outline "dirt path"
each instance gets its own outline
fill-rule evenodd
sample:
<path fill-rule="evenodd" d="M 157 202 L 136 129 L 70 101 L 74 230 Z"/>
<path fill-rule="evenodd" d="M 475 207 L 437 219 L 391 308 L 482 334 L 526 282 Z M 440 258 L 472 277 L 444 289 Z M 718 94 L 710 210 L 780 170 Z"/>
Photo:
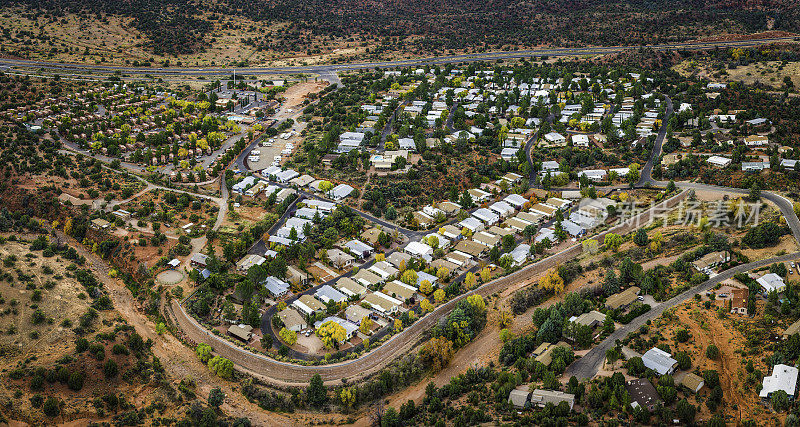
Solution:
<path fill-rule="evenodd" d="M 109 269 L 107 263 L 61 232 L 57 231 L 58 238 L 69 242 L 86 260 L 108 291 L 116 309 L 126 320 L 146 341 L 149 337 L 153 342 L 153 352 L 161 361 L 169 377 L 175 380 L 186 378 L 193 378 L 197 385 L 197 391 L 202 400 L 206 399 L 211 389 L 218 386 L 224 391 L 227 397 L 222 409 L 228 416 L 249 418 L 256 425 L 302 425 L 303 423 L 285 416 L 263 410 L 248 401 L 239 391 L 238 384 L 214 377 L 206 366 L 200 362 L 191 349 L 170 334 L 158 335 L 155 331 L 155 324 L 138 310 L 138 304 L 133 296 L 120 280 L 108 276 Z"/>
<path fill-rule="evenodd" d="M 752 402 L 748 402 L 744 397 L 741 390 L 737 390 L 738 386 L 737 376 L 741 366 L 740 357 L 735 352 L 737 347 L 731 344 L 735 341 L 734 334 L 730 331 L 731 325 L 725 325 L 723 320 L 712 313 L 702 309 L 697 309 L 700 317 L 692 315 L 692 303 L 685 305 L 677 314 L 682 323 L 690 331 L 693 343 L 697 345 L 697 351 L 692 354 L 695 367 L 703 369 L 716 369 L 719 374 L 720 381 L 723 391 L 723 400 L 729 415 L 734 415 L 736 425 L 749 416 Z M 719 358 L 715 361 L 709 360 L 705 355 L 706 347 L 712 343 L 719 348 Z M 701 326 L 700 322 L 704 323 L 706 327 Z M 708 410 L 704 405 L 702 410 Z"/>

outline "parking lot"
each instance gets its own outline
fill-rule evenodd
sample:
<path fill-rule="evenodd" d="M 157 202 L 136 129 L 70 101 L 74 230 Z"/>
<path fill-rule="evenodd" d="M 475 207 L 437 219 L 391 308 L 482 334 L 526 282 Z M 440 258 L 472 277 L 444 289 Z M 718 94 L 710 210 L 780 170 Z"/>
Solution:
<path fill-rule="evenodd" d="M 246 166 L 252 171 L 261 170 L 271 166 L 276 156 L 281 156 L 281 164 L 291 156 L 282 152 L 287 149 L 287 143 L 290 149 L 296 150 L 302 141 L 299 134 L 306 125 L 301 123 L 294 126 L 290 129 L 271 138 L 265 138 L 259 145 L 249 152 L 246 160 Z M 255 150 L 259 152 L 258 161 L 250 161 L 251 155 Z M 287 133 L 293 133 L 287 140 L 280 136 Z"/>

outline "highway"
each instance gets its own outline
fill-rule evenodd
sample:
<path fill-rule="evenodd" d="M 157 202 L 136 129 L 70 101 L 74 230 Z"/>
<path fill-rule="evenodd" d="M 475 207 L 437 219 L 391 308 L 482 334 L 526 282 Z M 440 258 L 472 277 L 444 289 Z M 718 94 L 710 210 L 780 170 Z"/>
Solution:
<path fill-rule="evenodd" d="M 795 43 L 794 37 L 775 37 L 750 40 L 676 43 L 645 46 L 620 46 L 569 48 L 548 48 L 502 52 L 489 52 L 378 62 L 366 62 L 343 64 L 327 64 L 307 66 L 259 67 L 212 67 L 208 68 L 194 67 L 177 67 L 157 68 L 94 64 L 68 63 L 4 58 L 0 60 L 0 67 L 8 67 L 12 70 L 19 67 L 53 70 L 61 70 L 67 72 L 122 73 L 131 75 L 176 76 L 214 76 L 236 72 L 249 75 L 263 75 L 308 73 L 317 74 L 332 82 L 339 82 L 337 75 L 338 71 L 430 65 L 518 59 L 544 56 L 553 57 L 603 55 L 647 48 L 659 51 L 702 50 L 718 48 L 751 47 L 778 42 Z"/>
<path fill-rule="evenodd" d="M 474 293 L 490 295 L 514 283 L 531 277 L 579 255 L 582 249 L 579 243 L 563 251 L 531 264 L 509 275 L 490 282 L 472 291 L 453 298 L 364 356 L 350 361 L 320 366 L 305 366 L 283 362 L 247 351 L 209 332 L 188 315 L 176 300 L 171 303 L 170 310 L 181 330 L 194 342 L 205 342 L 211 344 L 217 353 L 234 361 L 238 368 L 271 383 L 299 385 L 306 384 L 312 375 L 319 373 L 330 384 L 337 384 L 344 379 L 354 380 L 375 373 L 412 348 L 441 317 L 447 315 L 459 301 Z M 621 47 L 548 49 L 459 55 L 411 60 L 302 67 L 236 68 L 238 74 L 314 73 L 324 76 L 326 80 L 337 80 L 339 71 L 431 64 L 440 64 L 524 58 L 535 56 L 567 56 L 615 53 L 639 47 Z M 567 369 L 568 374 L 587 379 L 595 374 L 607 350 L 620 338 L 646 321 L 659 315 L 666 309 L 676 305 L 736 273 L 780 261 L 800 259 L 800 253 L 793 253 L 740 266 L 725 272 L 661 304 L 615 332 Z M 0 59 L 0 66 L 42 68 L 46 69 L 88 72 L 119 72 L 132 74 L 208 76 L 231 73 L 233 68 L 174 68 L 160 69 L 73 64 L 6 59 Z M 655 50 L 697 50 L 701 49 L 752 46 L 776 42 L 792 42 L 792 38 L 775 38 L 749 41 L 676 44 L 651 46 Z M 649 160 L 644 166 L 638 186 L 667 184 L 652 179 L 652 171 L 659 160 L 668 121 L 672 113 L 672 102 L 667 98 L 667 110 Z M 794 212 L 790 201 L 777 194 L 762 191 L 762 197 L 776 204 L 783 214 L 795 238 L 800 242 L 800 222 Z M 746 190 L 683 182 L 675 184 L 682 189 L 712 190 L 745 195 Z M 228 196 L 224 180 L 220 180 L 220 211 L 217 222 L 224 218 Z M 619 225 L 595 237 L 601 241 L 606 232 L 628 233 L 635 227 L 632 223 Z M 241 170 L 247 170 L 244 159 L 247 148 L 233 162 Z M 683 191 L 670 199 L 670 206 L 674 206 L 688 195 L 690 191 Z M 418 237 L 421 233 L 400 228 L 399 231 L 409 237 Z M 383 222 L 360 211 L 368 220 L 379 223 Z M 306 197 L 317 197 L 301 191 L 299 195 Z M 647 218 L 653 212 L 647 211 L 639 218 Z M 383 224 L 388 228 L 398 228 L 393 224 Z"/>

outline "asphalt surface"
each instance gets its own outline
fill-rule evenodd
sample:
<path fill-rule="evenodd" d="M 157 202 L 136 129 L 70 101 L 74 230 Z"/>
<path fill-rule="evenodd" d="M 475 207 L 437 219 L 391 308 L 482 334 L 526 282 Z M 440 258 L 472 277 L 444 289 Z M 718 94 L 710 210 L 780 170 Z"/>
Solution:
<path fill-rule="evenodd" d="M 313 374 L 320 373 L 326 381 L 336 381 L 346 378 L 358 378 L 379 370 L 391 360 L 408 351 L 439 318 L 448 314 L 460 300 L 474 293 L 495 292 L 542 270 L 577 256 L 581 249 L 579 243 L 563 251 L 457 297 L 442 305 L 362 358 L 336 364 L 320 366 L 302 366 L 283 362 L 245 351 L 221 338 L 211 334 L 184 312 L 182 307 L 176 302 L 172 306 L 178 322 L 192 340 L 212 343 L 216 352 L 235 361 L 237 365 L 261 378 L 289 383 L 306 383 Z M 331 82 L 338 82 L 338 71 L 418 65 L 455 63 L 524 58 L 535 56 L 566 56 L 616 53 L 639 48 L 639 46 L 620 47 L 545 49 L 495 53 L 484 53 L 399 61 L 299 67 L 236 68 L 237 72 L 245 74 L 314 73 Z M 626 334 L 659 315 L 666 309 L 681 303 L 698 292 L 702 292 L 734 274 L 780 261 L 800 259 L 799 252 L 739 266 L 722 273 L 702 284 L 658 305 L 651 310 L 615 332 L 567 369 L 568 374 L 587 379 L 595 374 L 607 350 Z M 158 69 L 0 59 L 0 66 L 17 67 L 31 67 L 54 70 L 77 70 L 83 72 L 120 72 L 132 74 L 210 76 L 230 73 L 232 68 L 178 68 Z M 749 41 L 669 44 L 649 47 L 656 50 L 697 50 L 721 47 L 745 47 L 777 42 L 793 42 L 793 38 L 771 38 Z M 643 169 L 639 185 L 666 184 L 652 179 L 652 170 L 660 154 L 673 104 L 667 99 L 667 112 L 650 158 Z M 794 212 L 790 201 L 774 193 L 762 192 L 762 197 L 775 203 L 782 211 L 795 237 L 800 241 L 800 222 Z M 423 233 L 401 228 L 357 210 L 363 217 L 388 229 L 396 229 L 411 239 L 420 237 Z M 682 189 L 712 190 L 743 194 L 746 190 L 691 183 L 675 183 Z M 224 180 L 220 180 L 221 199 L 217 199 L 221 211 L 218 222 L 223 218 L 227 207 L 228 193 Z M 258 143 L 258 139 L 237 157 L 234 165 L 241 170 L 247 170 L 244 163 L 245 153 Z M 297 194 L 307 198 L 326 199 L 301 190 Z M 608 231 L 617 231 L 630 226 L 620 225 Z M 687 193 L 683 192 L 671 200 L 682 199 Z"/>
<path fill-rule="evenodd" d="M 23 67 L 56 70 L 106 73 L 118 72 L 129 74 L 147 74 L 158 76 L 180 75 L 209 76 L 232 73 L 234 69 L 239 73 L 251 75 L 266 75 L 292 73 L 314 73 L 329 81 L 339 83 L 336 71 L 400 67 L 419 65 L 432 65 L 526 58 L 541 56 L 557 57 L 566 56 L 608 54 L 647 48 L 659 51 L 698 50 L 731 47 L 749 47 L 778 42 L 794 42 L 794 37 L 775 37 L 753 40 L 675 43 L 645 46 L 618 46 L 575 48 L 548 48 L 502 52 L 490 52 L 379 62 L 366 62 L 346 64 L 329 64 L 309 66 L 262 67 L 248 67 L 236 68 L 232 67 L 188 68 L 173 67 L 163 68 L 153 68 L 107 65 L 68 63 L 15 59 L 0 59 L 0 67 Z"/>
<path fill-rule="evenodd" d="M 584 356 L 571 364 L 565 371 L 566 376 L 576 376 L 579 380 L 592 378 L 597 373 L 605 358 L 606 351 L 616 346 L 618 340 L 622 340 L 629 333 L 637 330 L 648 321 L 657 318 L 666 310 L 681 304 L 695 295 L 709 290 L 719 283 L 741 273 L 769 265 L 776 262 L 795 260 L 800 259 L 800 252 L 796 252 L 777 257 L 740 265 L 724 271 L 705 282 L 653 307 L 646 313 L 634 319 L 628 324 L 617 329 L 600 343 L 594 347 Z"/>

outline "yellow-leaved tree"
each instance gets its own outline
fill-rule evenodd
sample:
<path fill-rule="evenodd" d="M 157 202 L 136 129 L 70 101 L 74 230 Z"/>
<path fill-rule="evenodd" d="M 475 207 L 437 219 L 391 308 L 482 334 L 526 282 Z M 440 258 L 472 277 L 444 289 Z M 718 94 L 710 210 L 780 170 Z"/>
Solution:
<path fill-rule="evenodd" d="M 557 294 L 562 292 L 564 288 L 564 281 L 562 277 L 558 274 L 557 268 L 551 268 L 547 273 L 544 278 L 540 282 L 540 286 L 545 289 L 551 290 Z"/>
<path fill-rule="evenodd" d="M 433 293 L 434 299 L 437 303 L 441 303 L 444 299 L 445 297 L 445 293 L 442 289 L 438 289 Z"/>
<path fill-rule="evenodd" d="M 427 298 L 421 301 L 420 306 L 425 314 L 426 313 L 433 311 L 433 306 Z"/>
<path fill-rule="evenodd" d="M 454 353 L 452 342 L 443 337 L 438 337 L 427 341 L 420 350 L 420 355 L 424 364 L 430 368 L 433 372 L 437 372 L 444 368 L 448 364 Z"/>
<path fill-rule="evenodd" d="M 367 316 L 365 316 L 361 321 L 360 325 L 359 326 L 359 331 L 366 335 L 367 335 L 371 334 L 371 330 L 373 323 L 373 321 Z"/>
<path fill-rule="evenodd" d="M 475 294 L 467 297 L 467 302 L 479 312 L 485 311 L 486 307 L 485 301 L 481 295 Z"/>
<path fill-rule="evenodd" d="M 328 321 L 324 323 L 317 329 L 316 334 L 327 348 L 332 348 L 338 345 L 338 343 L 345 341 L 346 337 L 346 330 L 339 323 L 332 321 Z"/>
<path fill-rule="evenodd" d="M 480 276 L 483 282 L 484 283 L 488 282 L 491 277 L 491 273 L 488 268 L 484 267 L 480 272 Z"/>
<path fill-rule="evenodd" d="M 420 284 L 419 291 L 425 295 L 429 295 L 433 290 L 432 288 L 432 284 L 427 280 L 422 280 Z"/>
<path fill-rule="evenodd" d="M 295 344 L 297 340 L 297 333 L 288 329 L 284 327 L 279 332 L 279 336 L 287 345 L 291 346 Z"/>

